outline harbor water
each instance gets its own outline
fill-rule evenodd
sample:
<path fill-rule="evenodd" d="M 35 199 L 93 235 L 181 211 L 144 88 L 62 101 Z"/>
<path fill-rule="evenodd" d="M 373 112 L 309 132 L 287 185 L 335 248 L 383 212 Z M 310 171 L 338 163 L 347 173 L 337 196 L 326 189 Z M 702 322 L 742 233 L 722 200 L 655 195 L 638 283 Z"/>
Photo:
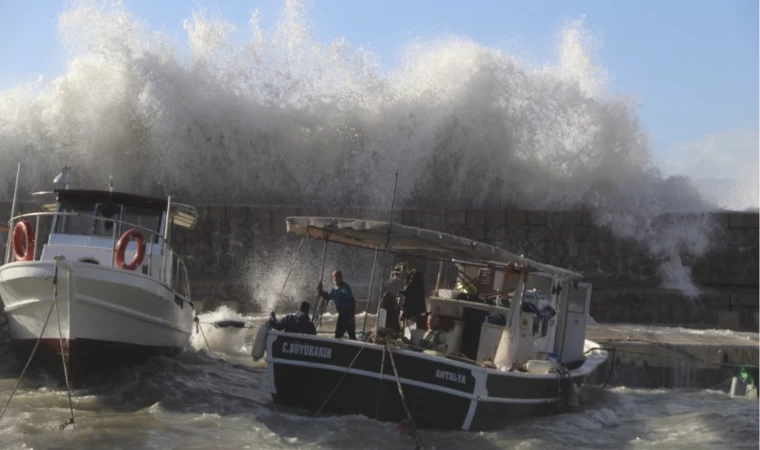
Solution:
<path fill-rule="evenodd" d="M 25 378 L 0 423 L 0 448 L 50 450 L 79 449 L 332 449 L 353 448 L 380 449 L 414 449 L 413 439 L 400 433 L 398 426 L 359 416 L 316 417 L 305 411 L 274 405 L 269 394 L 265 362 L 254 363 L 249 355 L 255 328 L 265 317 L 245 317 L 252 329 L 221 329 L 209 324 L 214 321 L 240 317 L 226 310 L 201 315 L 203 334 L 193 334 L 193 347 L 177 358 L 160 357 L 84 387 L 74 387 L 73 399 L 76 428 L 58 429 L 70 416 L 66 388 L 41 372 L 31 372 Z M 758 401 L 735 398 L 720 390 L 607 388 L 587 386 L 580 390 L 580 408 L 572 413 L 517 422 L 507 428 L 491 432 L 421 431 L 426 446 L 438 449 L 478 448 L 550 449 L 571 448 L 606 449 L 743 449 L 758 448 Z M 0 393 L 4 402 L 9 397 L 23 366 L 4 347 L 0 362 Z M 332 318 L 328 318 L 323 327 L 330 330 Z M 361 328 L 363 317 L 356 317 Z"/>

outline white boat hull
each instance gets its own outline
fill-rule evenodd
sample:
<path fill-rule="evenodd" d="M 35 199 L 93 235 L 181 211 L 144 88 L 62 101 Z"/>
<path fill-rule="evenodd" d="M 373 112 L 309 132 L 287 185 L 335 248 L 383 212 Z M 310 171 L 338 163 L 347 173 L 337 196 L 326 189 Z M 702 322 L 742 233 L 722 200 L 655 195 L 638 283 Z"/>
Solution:
<path fill-rule="evenodd" d="M 61 343 L 72 372 L 98 371 L 127 363 L 143 360 L 155 355 L 178 353 L 188 345 L 193 323 L 193 307 L 191 303 L 180 298 L 167 286 L 143 274 L 111 267 L 65 261 L 59 264 L 56 301 L 58 308 L 53 308 L 46 326 L 46 320 L 53 304 L 55 261 L 15 262 L 0 268 L 0 292 L 5 308 L 12 345 L 22 362 L 26 362 L 38 338 L 43 336 L 35 358 L 42 362 L 57 364 L 62 372 Z"/>

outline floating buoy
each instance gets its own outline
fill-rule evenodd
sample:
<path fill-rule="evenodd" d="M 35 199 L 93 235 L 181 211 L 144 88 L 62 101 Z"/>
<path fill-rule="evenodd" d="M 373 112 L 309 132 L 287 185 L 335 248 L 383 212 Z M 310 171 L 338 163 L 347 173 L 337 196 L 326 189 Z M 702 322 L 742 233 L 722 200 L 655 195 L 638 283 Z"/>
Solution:
<path fill-rule="evenodd" d="M 254 362 L 255 362 L 262 358 L 266 351 L 266 347 L 267 337 L 270 327 L 268 323 L 264 323 L 259 329 L 256 336 L 252 350 L 252 355 Z"/>

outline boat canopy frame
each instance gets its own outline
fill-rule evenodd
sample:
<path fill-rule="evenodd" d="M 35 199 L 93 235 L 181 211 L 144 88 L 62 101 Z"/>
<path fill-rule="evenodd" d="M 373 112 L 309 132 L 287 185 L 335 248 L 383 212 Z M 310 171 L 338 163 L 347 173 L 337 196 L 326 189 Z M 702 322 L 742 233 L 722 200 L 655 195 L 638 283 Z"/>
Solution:
<path fill-rule="evenodd" d="M 328 241 L 361 248 L 383 250 L 389 253 L 444 262 L 455 260 L 463 260 L 478 264 L 505 267 L 509 264 L 517 264 L 522 267 L 552 274 L 560 279 L 577 280 L 583 277 L 580 273 L 538 262 L 510 252 L 501 248 L 466 238 L 431 230 L 381 221 L 347 218 L 312 216 L 293 216 L 286 218 L 287 233 L 296 236 Z"/>

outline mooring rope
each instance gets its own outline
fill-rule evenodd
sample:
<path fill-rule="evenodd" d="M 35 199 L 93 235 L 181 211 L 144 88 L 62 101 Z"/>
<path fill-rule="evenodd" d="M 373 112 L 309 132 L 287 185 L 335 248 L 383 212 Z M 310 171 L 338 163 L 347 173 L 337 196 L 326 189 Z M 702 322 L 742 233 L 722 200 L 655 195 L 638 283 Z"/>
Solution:
<path fill-rule="evenodd" d="M 722 390 L 727 385 L 731 386 L 730 385 L 732 381 L 733 377 L 731 377 L 714 386 L 705 389 L 708 390 L 716 390 L 720 389 Z"/>
<path fill-rule="evenodd" d="M 610 380 L 614 370 L 616 359 L 615 354 L 616 356 L 616 350 L 617 350 L 614 346 L 612 349 L 612 360 L 608 374 L 607 378 L 606 378 L 604 383 L 601 388 L 605 388 Z"/>
<path fill-rule="evenodd" d="M 377 419 L 379 414 L 379 408 L 382 388 L 382 384 L 384 371 L 385 356 L 387 347 L 385 344 L 382 349 L 382 355 L 380 371 L 379 385 L 378 389 L 378 393 L 376 401 L 376 408 L 375 419 Z"/>
<path fill-rule="evenodd" d="M 397 369 L 393 356 L 393 352 L 387 343 L 384 345 L 388 348 L 388 352 L 391 361 L 396 380 L 397 387 L 408 419 L 411 423 L 412 427 L 412 433 L 416 443 L 416 449 L 424 449 L 426 447 L 421 435 L 418 430 L 410 412 L 405 398 Z"/>
<path fill-rule="evenodd" d="M 280 301 L 281 299 L 293 269 L 297 261 L 300 249 L 304 241 L 305 237 L 302 237 L 299 243 L 295 252 L 284 282 L 277 298 L 276 301 Z"/>
<path fill-rule="evenodd" d="M 68 374 L 68 366 L 66 361 L 66 357 L 64 353 L 63 341 L 59 310 L 57 302 L 58 288 L 58 267 L 59 259 L 57 256 L 54 263 L 53 288 L 53 302 L 55 306 L 59 333 L 59 342 L 61 350 L 61 355 L 65 380 L 68 392 L 68 397 L 71 417 L 68 421 L 60 425 L 59 430 L 63 430 L 70 424 L 76 429 L 73 406 L 71 395 L 71 389 Z M 67 266 L 68 276 L 67 280 L 69 284 L 69 294 L 72 293 L 71 285 L 72 281 L 71 276 L 71 268 Z M 70 304 L 74 300 L 69 297 Z"/>
<path fill-rule="evenodd" d="M 212 351 L 210 346 L 200 325 L 200 321 L 197 315 L 194 320 L 196 323 L 196 334 L 199 330 L 203 338 L 207 348 L 209 352 L 209 354 L 213 355 L 213 351 Z"/>
<path fill-rule="evenodd" d="M 17 391 L 18 388 L 35 355 L 43 336 L 50 319 L 53 309 L 56 308 L 57 302 L 57 285 L 58 259 L 56 259 L 54 263 L 54 274 L 53 279 L 54 293 L 52 303 L 41 331 L 31 353 L 29 358 L 26 363 L 3 409 L 0 413 L 0 418 L 1 420 L 7 410 L 12 399 Z M 71 411 L 71 417 L 69 421 L 59 427 L 62 431 L 69 423 L 73 424 L 74 422 L 73 407 L 71 407 L 71 393 L 69 388 L 69 396 Z M 61 348 L 61 352 L 63 353 L 63 348 Z M 66 371 L 65 365 L 63 370 Z"/>
<path fill-rule="evenodd" d="M 313 417 L 318 417 L 323 409 L 327 404 L 342 383 L 345 378 L 348 374 L 353 365 L 358 358 L 362 351 L 365 347 L 367 343 L 364 343 L 359 350 L 349 365 L 336 385 L 318 410 Z"/>

